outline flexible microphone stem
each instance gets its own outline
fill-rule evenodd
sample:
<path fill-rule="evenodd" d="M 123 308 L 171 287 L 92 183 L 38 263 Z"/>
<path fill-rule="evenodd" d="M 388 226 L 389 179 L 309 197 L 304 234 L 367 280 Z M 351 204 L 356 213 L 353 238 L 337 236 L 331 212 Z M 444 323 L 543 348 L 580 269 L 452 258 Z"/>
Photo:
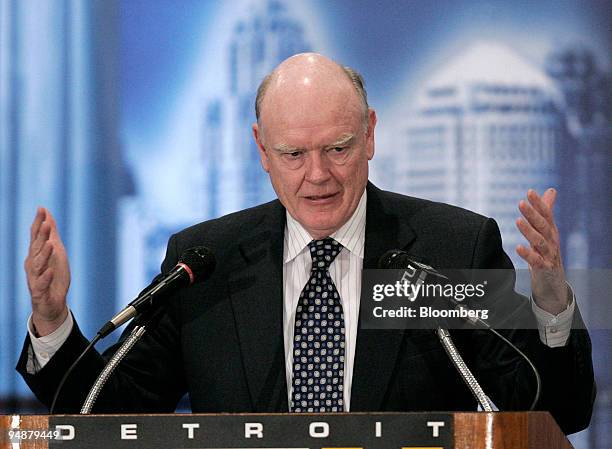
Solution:
<path fill-rule="evenodd" d="M 513 349 L 516 352 L 528 363 L 534 375 L 536 383 L 536 391 L 531 405 L 529 409 L 530 411 L 534 410 L 536 405 L 539 400 L 541 393 L 541 378 L 537 369 L 533 363 L 526 354 L 517 347 L 509 340 L 486 322 L 478 318 L 467 318 L 466 321 L 478 328 L 482 327 L 492 333 Z M 460 304 L 455 304 L 456 309 L 464 308 L 467 309 L 466 305 Z"/>
<path fill-rule="evenodd" d="M 492 405 L 489 399 L 456 348 L 447 329 L 438 327 L 435 332 L 453 364 L 468 387 L 484 411 L 493 411 Z"/>
<path fill-rule="evenodd" d="M 101 391 L 110 377 L 121 362 L 133 347 L 144 335 L 148 327 L 149 330 L 156 327 L 161 319 L 165 316 L 166 312 L 162 306 L 158 308 L 151 308 L 135 317 L 134 326 L 127 338 L 124 340 L 119 348 L 113 355 L 102 371 L 98 376 L 94 384 L 91 388 L 80 410 L 80 414 L 89 414 L 93 407 Z"/>
<path fill-rule="evenodd" d="M 110 376 L 129 351 L 140 339 L 144 334 L 146 330 L 144 325 L 142 326 L 135 326 L 130 334 L 115 353 L 98 377 L 90 390 L 88 395 L 80 411 L 80 414 L 89 414 L 102 389 Z"/>

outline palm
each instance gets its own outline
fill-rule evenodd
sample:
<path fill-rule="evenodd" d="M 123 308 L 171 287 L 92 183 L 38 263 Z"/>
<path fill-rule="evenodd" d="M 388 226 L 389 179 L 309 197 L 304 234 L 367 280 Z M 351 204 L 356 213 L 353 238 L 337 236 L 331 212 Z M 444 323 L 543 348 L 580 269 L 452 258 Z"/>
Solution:
<path fill-rule="evenodd" d="M 45 209 L 39 209 L 31 229 L 31 241 L 28 255 L 25 262 L 25 267 L 32 303 L 33 318 L 37 330 L 44 329 L 41 333 L 46 334 L 52 332 L 63 320 L 67 311 L 66 298 L 70 283 L 70 272 L 67 254 L 58 232 L 56 224 L 50 212 Z"/>
<path fill-rule="evenodd" d="M 565 275 L 561 257 L 559 232 L 554 220 L 553 208 L 556 197 L 556 191 L 549 189 L 541 197 L 533 190 L 529 190 L 526 201 L 522 200 L 519 204 L 519 209 L 523 216 L 517 220 L 517 226 L 529 243 L 529 247 L 522 245 L 517 246 L 517 253 L 529 264 L 533 297 L 541 307 L 553 313 L 557 313 L 567 305 L 567 290 L 565 282 Z"/>

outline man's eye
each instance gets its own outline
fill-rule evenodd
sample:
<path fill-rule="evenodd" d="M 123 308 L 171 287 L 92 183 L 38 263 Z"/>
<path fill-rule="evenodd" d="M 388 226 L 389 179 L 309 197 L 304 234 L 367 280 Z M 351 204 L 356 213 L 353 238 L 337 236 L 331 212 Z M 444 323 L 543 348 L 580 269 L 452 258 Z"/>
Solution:
<path fill-rule="evenodd" d="M 346 151 L 346 147 L 335 147 L 331 149 L 332 154 L 333 153 L 340 154 Z"/>
<path fill-rule="evenodd" d="M 291 159 L 295 159 L 299 158 L 302 154 L 302 152 L 300 151 L 296 151 L 292 152 L 283 153 L 287 158 Z"/>

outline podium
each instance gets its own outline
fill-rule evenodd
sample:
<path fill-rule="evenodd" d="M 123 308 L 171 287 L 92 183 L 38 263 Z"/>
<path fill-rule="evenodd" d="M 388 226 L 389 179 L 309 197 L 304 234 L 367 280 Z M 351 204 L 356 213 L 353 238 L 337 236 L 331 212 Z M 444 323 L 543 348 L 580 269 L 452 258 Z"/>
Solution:
<path fill-rule="evenodd" d="M 247 448 L 322 449 L 326 448 L 401 449 L 554 449 L 572 447 L 548 412 L 455 412 L 424 412 L 420 413 L 352 413 L 330 414 L 217 414 L 125 415 L 0 415 L 0 448 L 29 448 L 130 449 L 153 448 Z"/>

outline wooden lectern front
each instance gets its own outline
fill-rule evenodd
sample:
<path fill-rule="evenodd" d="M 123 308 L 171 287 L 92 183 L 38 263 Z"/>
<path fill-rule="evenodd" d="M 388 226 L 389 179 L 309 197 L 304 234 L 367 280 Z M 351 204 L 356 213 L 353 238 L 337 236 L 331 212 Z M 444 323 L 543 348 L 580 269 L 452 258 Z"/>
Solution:
<path fill-rule="evenodd" d="M 350 448 L 378 449 L 556 449 L 572 447 L 548 412 L 498 412 L 460 413 L 424 412 L 418 413 L 276 414 L 199 414 L 143 415 L 8 415 L 0 416 L 0 448 L 30 448 L 127 449 L 158 448 L 217 448 L 333 449 Z"/>

